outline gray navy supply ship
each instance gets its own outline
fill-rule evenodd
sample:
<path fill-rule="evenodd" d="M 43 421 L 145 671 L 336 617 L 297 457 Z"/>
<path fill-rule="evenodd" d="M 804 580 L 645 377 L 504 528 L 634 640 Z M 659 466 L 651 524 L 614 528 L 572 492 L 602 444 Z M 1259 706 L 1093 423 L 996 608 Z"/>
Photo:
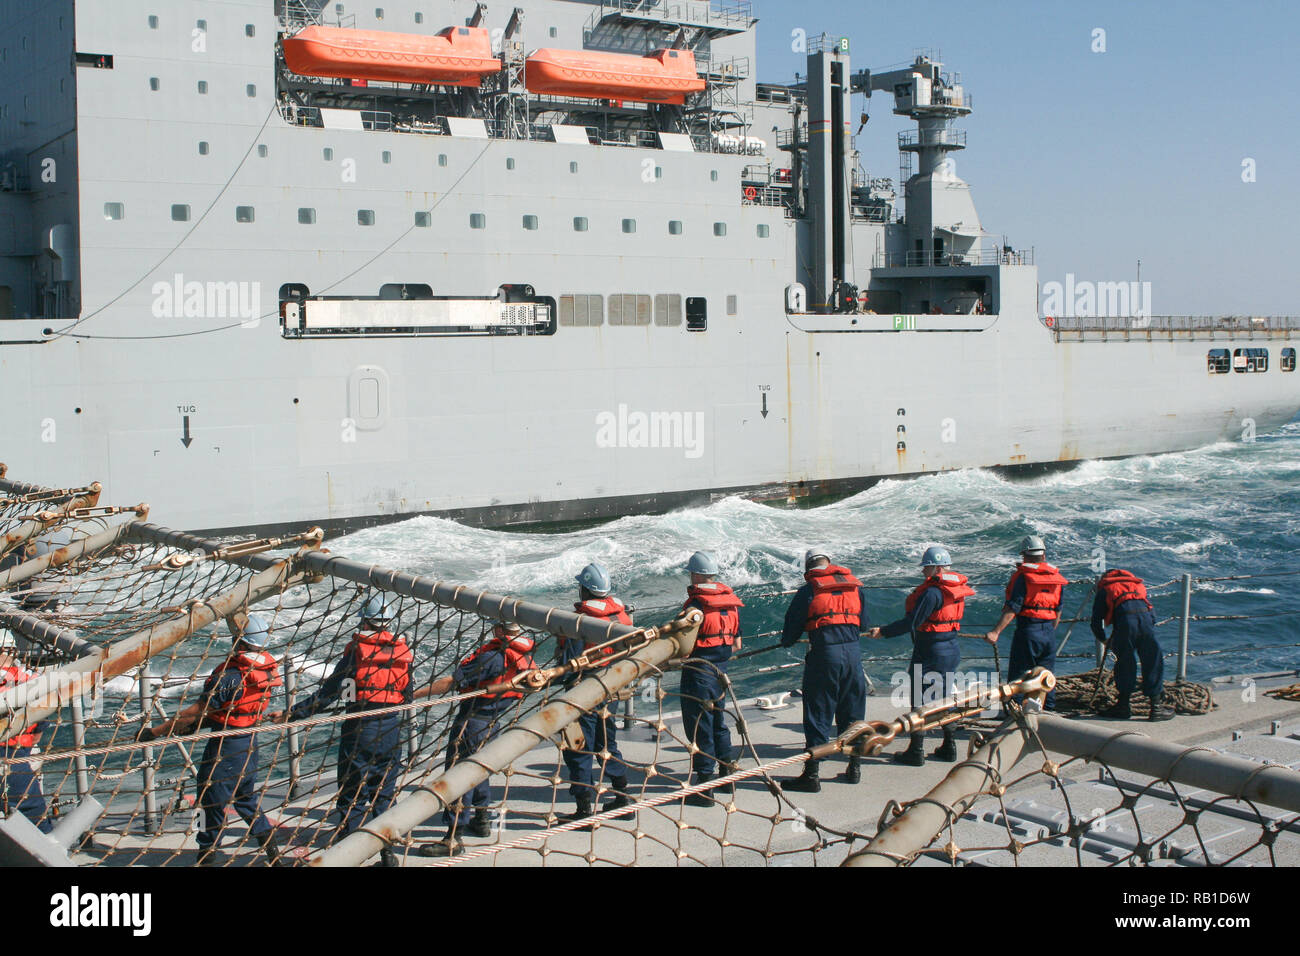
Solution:
<path fill-rule="evenodd" d="M 1033 256 L 992 238 L 951 162 L 972 99 L 934 58 L 882 73 L 853 66 L 849 38 L 811 38 L 805 75 L 785 84 L 757 80 L 755 10 L 686 0 L 530 0 L 518 7 L 432 0 L 193 0 L 0 0 L 0 393 L 6 413 L 6 462 L 35 482 L 95 474 L 110 494 L 141 494 L 179 527 L 224 531 L 321 524 L 335 530 L 422 512 L 494 525 L 605 517 L 673 507 L 738 493 L 777 498 L 845 494 L 881 478 L 961 468 L 1032 465 L 1183 450 L 1280 426 L 1300 409 L 1295 319 L 1123 315 L 1126 283 L 1103 289 L 1110 317 L 1041 316 Z M 856 98 L 876 94 L 916 127 L 899 134 L 903 191 L 859 168 Z"/>

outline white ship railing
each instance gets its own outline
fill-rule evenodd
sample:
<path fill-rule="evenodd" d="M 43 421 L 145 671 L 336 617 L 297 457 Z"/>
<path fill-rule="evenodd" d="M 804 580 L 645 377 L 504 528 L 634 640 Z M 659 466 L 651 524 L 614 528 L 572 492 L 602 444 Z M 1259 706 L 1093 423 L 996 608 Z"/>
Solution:
<path fill-rule="evenodd" d="M 1004 248 L 984 248 L 962 253 L 935 253 L 931 251 L 910 251 L 899 253 L 878 252 L 874 257 L 873 268 L 883 268 L 936 266 L 945 267 L 955 267 L 1001 265 L 1034 265 L 1034 250 L 1016 250 Z"/>
<path fill-rule="evenodd" d="M 1300 316 L 1188 316 L 1086 316 L 1043 317 L 1043 321 L 1052 329 L 1057 340 L 1146 340 L 1160 336 L 1174 337 L 1178 336 L 1197 337 L 1202 334 L 1212 341 L 1216 333 L 1236 338 L 1279 338 L 1300 331 Z"/>

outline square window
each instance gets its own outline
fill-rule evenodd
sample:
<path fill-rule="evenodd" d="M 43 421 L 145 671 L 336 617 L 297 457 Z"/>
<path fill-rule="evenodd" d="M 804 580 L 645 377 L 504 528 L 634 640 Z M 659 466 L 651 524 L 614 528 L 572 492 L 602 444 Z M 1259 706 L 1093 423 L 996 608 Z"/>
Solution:
<path fill-rule="evenodd" d="M 171 207 L 171 218 L 173 221 L 184 222 L 189 221 L 191 217 L 191 207 L 187 204 L 173 204 Z"/>
<path fill-rule="evenodd" d="M 439 154 L 438 159 L 438 165 L 441 167 L 446 167 L 448 164 L 448 158 L 446 154 Z"/>
<path fill-rule="evenodd" d="M 198 144 L 198 151 L 200 155 L 208 155 L 210 151 L 210 146 L 208 142 L 204 141 L 200 141 Z"/>
<path fill-rule="evenodd" d="M 417 11 L 414 15 L 414 22 L 421 25 L 424 21 L 424 16 L 422 12 Z"/>
<path fill-rule="evenodd" d="M 254 24 L 246 24 L 245 29 L 245 35 L 250 38 L 255 37 L 256 33 L 256 29 Z"/>
<path fill-rule="evenodd" d="M 250 98 L 255 98 L 257 94 L 255 84 L 248 84 L 246 87 L 246 95 Z"/>
<path fill-rule="evenodd" d="M 470 216 L 470 227 L 473 229 L 484 229 L 486 224 L 486 218 L 484 213 L 472 213 Z"/>
<path fill-rule="evenodd" d="M 522 224 L 524 229 L 530 231 L 536 231 L 539 225 L 539 221 L 537 215 L 524 215 L 522 219 Z"/>
<path fill-rule="evenodd" d="M 768 238 L 770 235 L 770 228 L 768 224 L 757 224 L 757 236 L 760 238 Z"/>
<path fill-rule="evenodd" d="M 549 28 L 549 37 L 554 38 L 558 36 L 558 31 L 556 27 L 553 26 Z"/>
<path fill-rule="evenodd" d="M 384 17 L 384 12 L 383 8 L 375 8 L 375 18 L 378 20 L 382 20 Z"/>
<path fill-rule="evenodd" d="M 738 297 L 735 295 L 728 295 L 726 299 L 726 305 L 727 315 L 732 316 L 737 315 L 737 303 Z"/>
<path fill-rule="evenodd" d="M 506 157 L 506 170 L 515 170 L 515 159 L 512 157 Z"/>
<path fill-rule="evenodd" d="M 578 171 L 578 163 L 575 161 L 571 161 L 569 164 L 569 170 L 571 174 L 576 174 Z"/>
<path fill-rule="evenodd" d="M 431 226 L 431 213 L 428 211 L 417 211 L 414 215 L 414 223 L 416 227 L 423 228 L 427 228 Z"/>
<path fill-rule="evenodd" d="M 577 232 L 583 232 L 588 231 L 589 225 L 588 219 L 585 217 L 574 217 L 573 222 L 573 229 Z"/>
<path fill-rule="evenodd" d="M 1280 368 L 1284 372 L 1294 372 L 1296 369 L 1296 363 L 1297 357 L 1295 348 L 1283 348 L 1281 354 Z"/>
<path fill-rule="evenodd" d="M 717 182 L 719 177 L 717 170 L 711 170 L 710 175 L 711 181 Z"/>
<path fill-rule="evenodd" d="M 159 91 L 160 87 L 160 81 L 158 77 L 151 77 L 149 80 L 149 86 L 151 91 Z"/>
<path fill-rule="evenodd" d="M 104 205 L 104 215 L 106 220 L 113 221 L 124 219 L 124 205 L 119 202 L 106 202 Z"/>
<path fill-rule="evenodd" d="M 150 15 L 148 18 L 148 25 L 150 29 L 158 29 L 159 24 L 159 20 L 158 16 L 154 15 Z"/>
<path fill-rule="evenodd" d="M 196 29 L 200 31 L 207 32 L 207 21 L 203 19 L 196 20 Z"/>
<path fill-rule="evenodd" d="M 391 151 L 384 150 L 381 155 L 381 159 L 384 164 L 391 164 L 392 159 L 392 155 Z"/>
<path fill-rule="evenodd" d="M 670 235 L 682 235 L 683 231 L 683 223 L 679 220 L 670 220 L 668 224 L 668 231 Z"/>
<path fill-rule="evenodd" d="M 367 209 L 362 209 L 357 211 L 357 220 L 359 225 L 364 226 L 371 226 L 375 224 L 375 211 Z"/>
<path fill-rule="evenodd" d="M 334 153 L 333 149 L 329 147 L 325 147 L 322 152 L 324 160 L 328 162 L 333 160 Z"/>
<path fill-rule="evenodd" d="M 267 145 L 263 144 L 258 144 L 257 151 L 260 158 L 266 158 L 269 154 L 269 149 Z"/>
<path fill-rule="evenodd" d="M 316 209 L 308 207 L 300 207 L 297 212 L 297 220 L 299 224 L 311 225 L 316 223 Z"/>
<path fill-rule="evenodd" d="M 632 234 L 636 232 L 636 219 L 623 219 L 621 225 L 623 234 Z"/>
<path fill-rule="evenodd" d="M 197 81 L 197 92 L 201 95 L 206 95 L 208 92 L 208 82 L 204 80 Z"/>
<path fill-rule="evenodd" d="M 250 223 L 254 222 L 255 216 L 255 211 L 253 206 L 236 206 L 236 223 Z"/>
<path fill-rule="evenodd" d="M 713 234 L 717 237 L 725 237 L 727 233 L 727 226 L 725 222 L 715 222 L 713 225 Z"/>

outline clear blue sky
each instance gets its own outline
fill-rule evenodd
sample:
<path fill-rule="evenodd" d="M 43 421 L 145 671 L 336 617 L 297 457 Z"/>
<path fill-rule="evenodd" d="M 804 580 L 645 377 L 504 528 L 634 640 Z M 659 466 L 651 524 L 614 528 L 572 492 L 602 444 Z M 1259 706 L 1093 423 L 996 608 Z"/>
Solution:
<path fill-rule="evenodd" d="M 1300 83 L 1294 61 L 1300 44 L 1300 2 L 1065 2 L 1061 0 L 941 0 L 901 2 L 757 0 L 760 80 L 784 82 L 805 69 L 805 58 L 791 51 L 791 30 L 850 36 L 853 68 L 877 71 L 899 67 L 925 48 L 941 51 L 946 70 L 960 72 L 975 109 L 960 125 L 968 131 L 968 149 L 956 155 L 956 174 L 970 183 L 985 229 L 1036 251 L 1040 283 L 1074 276 L 1095 281 L 1132 280 L 1140 257 L 1155 314 L 1300 314 L 1300 180 L 1298 176 Z M 872 120 L 857 142 L 869 175 L 898 177 L 896 132 L 914 125 L 892 113 L 892 99 L 878 92 L 867 104 Z M 1106 30 L 1106 53 L 1091 52 L 1093 29 Z M 1242 182 L 1242 160 L 1256 160 L 1256 182 Z"/>

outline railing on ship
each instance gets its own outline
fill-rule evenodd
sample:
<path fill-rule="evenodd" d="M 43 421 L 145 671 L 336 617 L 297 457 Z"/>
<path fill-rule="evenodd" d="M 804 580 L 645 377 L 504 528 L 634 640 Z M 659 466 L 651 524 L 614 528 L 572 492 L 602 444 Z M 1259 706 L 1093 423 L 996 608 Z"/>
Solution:
<path fill-rule="evenodd" d="M 1042 320 L 1051 328 L 1057 341 L 1113 340 L 1134 340 L 1139 341 L 1181 338 L 1214 340 L 1216 333 L 1237 340 L 1288 338 L 1300 331 L 1300 316 L 1090 316 L 1086 317 L 1046 317 Z"/>
<path fill-rule="evenodd" d="M 935 266 L 952 267 L 1003 265 L 1034 265 L 1034 250 L 1017 250 L 1004 247 L 975 249 L 964 253 L 937 253 L 930 251 L 909 251 L 901 253 L 876 252 L 873 264 L 874 268 Z"/>

